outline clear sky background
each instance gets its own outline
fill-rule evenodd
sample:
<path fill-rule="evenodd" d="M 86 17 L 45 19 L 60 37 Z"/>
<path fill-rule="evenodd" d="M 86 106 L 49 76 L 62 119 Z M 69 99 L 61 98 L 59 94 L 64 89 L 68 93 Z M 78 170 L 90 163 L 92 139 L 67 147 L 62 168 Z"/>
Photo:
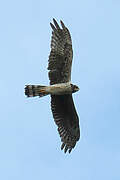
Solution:
<path fill-rule="evenodd" d="M 6 0 L 0 2 L 0 95 L 0 173 L 0 180 L 49 180 L 57 180 L 67 179 L 72 180 L 77 179 L 84 180 L 120 180 L 120 0 L 86 0 L 82 1 L 78 0 L 62 0 L 58 1 L 54 0 L 49 1 L 31 0 Z M 80 87 L 80 91 L 73 95 L 77 111 L 80 118 L 81 138 L 74 149 L 71 154 L 65 154 L 60 149 L 61 144 L 56 125 L 55 125 L 50 108 L 50 97 L 27 99 L 24 94 L 24 84 L 49 84 L 47 66 L 48 56 L 50 51 L 51 29 L 49 24 L 54 16 L 58 22 L 61 19 L 70 30 L 73 43 L 74 56 L 72 72 L 72 81 Z"/>

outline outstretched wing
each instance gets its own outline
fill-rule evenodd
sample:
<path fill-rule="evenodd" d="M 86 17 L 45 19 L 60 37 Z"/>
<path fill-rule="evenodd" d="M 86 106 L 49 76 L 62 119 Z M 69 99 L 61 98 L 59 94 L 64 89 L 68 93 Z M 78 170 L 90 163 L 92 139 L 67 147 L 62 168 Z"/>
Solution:
<path fill-rule="evenodd" d="M 72 95 L 63 95 L 55 96 L 57 95 L 52 95 L 51 98 L 51 107 L 53 115 L 55 122 L 56 123 L 58 127 L 58 131 L 60 135 L 62 143 L 61 149 L 65 148 L 64 149 L 65 154 L 66 153 L 68 149 L 70 154 L 71 150 L 75 147 L 77 141 L 79 140 L 80 136 L 79 119 L 77 113 L 75 109 L 74 103 L 72 97 Z"/>
<path fill-rule="evenodd" d="M 51 22 L 50 24 L 52 28 L 53 32 L 52 30 L 51 50 L 49 57 L 48 70 L 50 70 L 49 73 L 50 84 L 53 85 L 51 84 L 65 83 L 70 81 L 71 79 L 71 69 L 73 53 L 72 48 L 72 43 L 70 34 L 68 29 L 67 29 L 62 21 L 60 21 L 61 23 L 62 28 L 61 29 L 55 19 L 53 19 L 54 25 Z"/>

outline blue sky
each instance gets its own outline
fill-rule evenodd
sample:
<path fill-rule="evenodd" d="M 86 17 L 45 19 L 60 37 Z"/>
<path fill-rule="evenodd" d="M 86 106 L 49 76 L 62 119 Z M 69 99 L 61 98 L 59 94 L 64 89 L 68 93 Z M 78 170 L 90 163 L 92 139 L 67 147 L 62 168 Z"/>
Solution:
<path fill-rule="evenodd" d="M 28 180 L 50 179 L 57 180 L 65 179 L 74 180 L 72 179 L 99 180 L 119 180 L 120 178 L 120 85 L 120 1 L 116 0 L 96 0 L 72 1 L 65 0 L 57 1 L 53 0 L 49 1 L 32 0 L 10 1 L 6 0 L 0 2 L 0 60 L 1 64 L 0 69 L 0 105 L 1 109 L 0 126 L 0 179 L 5 180 Z M 80 87 L 80 91 L 73 95 L 77 111 L 80 118 L 81 138 L 76 147 L 71 154 L 64 154 L 60 149 L 61 144 L 56 125 L 55 126 L 50 108 L 50 97 L 27 99 L 24 95 L 24 84 L 48 84 L 47 66 L 47 62 L 50 49 L 51 29 L 49 24 L 54 16 L 58 22 L 61 18 L 70 30 L 73 43 L 74 56 L 72 70 L 72 81 Z"/>

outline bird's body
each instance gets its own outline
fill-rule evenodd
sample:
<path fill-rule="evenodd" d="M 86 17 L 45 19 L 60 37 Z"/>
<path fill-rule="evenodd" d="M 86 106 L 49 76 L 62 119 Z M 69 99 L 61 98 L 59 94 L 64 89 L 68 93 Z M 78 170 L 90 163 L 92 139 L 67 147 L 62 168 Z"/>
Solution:
<path fill-rule="evenodd" d="M 51 95 L 51 108 L 55 122 L 58 127 L 58 131 L 60 135 L 62 143 L 61 149 L 65 148 L 64 149 L 64 152 L 69 151 L 69 154 L 74 147 L 77 141 L 79 140 L 80 136 L 79 120 L 74 104 L 72 97 L 72 93 L 73 93 L 79 90 L 79 88 L 75 85 L 71 84 L 71 70 L 73 54 L 71 37 L 69 31 L 66 27 L 62 21 L 61 22 L 62 30 L 59 26 L 55 19 L 53 19 L 54 23 L 54 26 L 51 22 L 50 24 L 53 30 L 52 34 L 51 47 L 51 51 L 49 56 L 49 60 L 48 67 L 49 73 L 48 73 L 50 81 L 50 86 L 32 85 L 26 85 L 25 90 L 25 94 L 29 97 L 39 96 L 40 97 L 48 95 Z"/>
<path fill-rule="evenodd" d="M 64 83 L 56 84 L 48 86 L 34 85 L 27 85 L 26 88 L 25 94 L 30 97 L 39 96 L 40 96 L 41 91 L 43 94 L 43 92 L 45 93 L 44 96 L 49 94 L 54 95 L 58 95 L 71 94 L 79 90 L 77 86 L 75 91 L 74 85 L 69 82 L 68 83 Z"/>
<path fill-rule="evenodd" d="M 61 84 L 57 84 L 51 85 L 47 87 L 47 91 L 52 95 L 57 95 L 70 94 L 72 93 L 72 88 L 70 83 L 59 83 Z"/>

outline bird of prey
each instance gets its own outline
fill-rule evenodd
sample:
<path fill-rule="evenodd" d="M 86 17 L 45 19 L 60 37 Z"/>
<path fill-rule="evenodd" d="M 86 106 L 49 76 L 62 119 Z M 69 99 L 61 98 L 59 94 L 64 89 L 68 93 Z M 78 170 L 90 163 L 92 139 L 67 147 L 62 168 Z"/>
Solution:
<path fill-rule="evenodd" d="M 48 64 L 48 68 L 49 72 L 48 74 L 50 82 L 50 86 L 34 85 L 26 85 L 25 88 L 25 95 L 28 97 L 33 97 L 37 96 L 42 97 L 48 95 L 52 96 L 51 97 L 51 108 L 53 116 L 55 122 L 58 127 L 58 131 L 62 141 L 61 150 L 64 149 L 65 154 L 68 150 L 69 154 L 71 151 L 75 146 L 77 141 L 79 140 L 80 136 L 79 120 L 74 104 L 72 96 L 72 93 L 74 93 L 79 90 L 78 86 L 72 84 L 71 81 L 71 69 L 73 56 L 72 43 L 71 36 L 69 31 L 62 21 L 60 21 L 61 25 L 61 27 L 60 27 L 55 19 L 53 19 L 53 23 L 54 24 L 50 23 L 52 30 L 51 47 L 51 51 L 49 57 Z"/>

